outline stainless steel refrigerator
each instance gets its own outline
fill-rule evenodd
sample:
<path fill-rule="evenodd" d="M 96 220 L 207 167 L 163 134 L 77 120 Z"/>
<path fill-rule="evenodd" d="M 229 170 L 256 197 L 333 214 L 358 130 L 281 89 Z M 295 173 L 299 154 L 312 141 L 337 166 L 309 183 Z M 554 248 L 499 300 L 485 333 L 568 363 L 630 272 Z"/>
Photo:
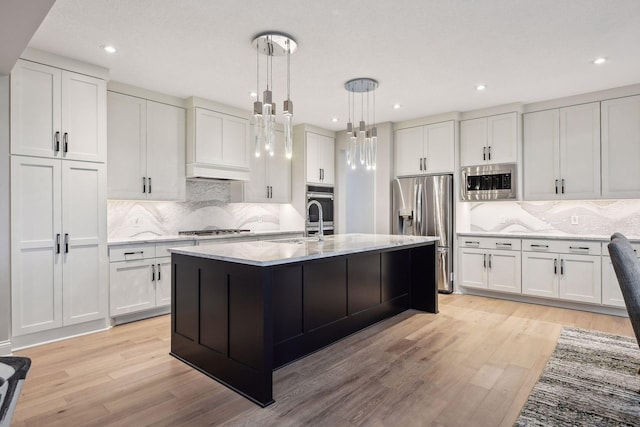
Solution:
<path fill-rule="evenodd" d="M 436 244 L 438 288 L 440 292 L 449 293 L 453 291 L 452 275 L 453 269 L 452 255 L 453 251 L 453 175 L 437 175 L 417 177 L 401 178 L 393 180 L 392 229 L 392 234 L 411 235 L 436 236 L 440 239 Z"/>

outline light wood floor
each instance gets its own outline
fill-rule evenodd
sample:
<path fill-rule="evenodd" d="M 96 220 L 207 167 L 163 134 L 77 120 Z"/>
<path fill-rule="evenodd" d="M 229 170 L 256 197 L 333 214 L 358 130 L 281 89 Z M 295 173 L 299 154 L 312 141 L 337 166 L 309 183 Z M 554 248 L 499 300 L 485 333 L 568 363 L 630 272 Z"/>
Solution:
<path fill-rule="evenodd" d="M 441 295 L 439 315 L 408 311 L 387 320 L 279 370 L 274 373 L 274 404 L 262 409 L 209 378 L 169 356 L 169 315 L 115 327 L 108 331 L 24 350 L 16 354 L 32 358 L 32 365 L 15 413 L 13 426 L 144 426 L 148 425 L 345 426 L 359 425 L 376 426 L 512 426 L 555 346 L 562 324 L 623 335 L 633 336 L 629 319 L 464 295 Z"/>

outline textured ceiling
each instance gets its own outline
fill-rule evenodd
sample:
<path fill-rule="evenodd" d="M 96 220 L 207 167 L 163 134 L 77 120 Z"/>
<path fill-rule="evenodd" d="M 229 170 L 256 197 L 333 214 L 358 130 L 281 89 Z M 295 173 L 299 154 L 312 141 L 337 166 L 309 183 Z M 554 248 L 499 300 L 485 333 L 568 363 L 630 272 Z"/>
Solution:
<path fill-rule="evenodd" d="M 377 122 L 405 120 L 439 113 L 470 110 L 514 102 L 527 103 L 626 85 L 640 83 L 640 0 L 348 0 L 244 0 L 57 0 L 28 46 L 108 67 L 114 80 L 181 97 L 198 96 L 249 110 L 253 101 L 248 95 L 256 86 L 256 54 L 251 42 L 254 35 L 270 29 L 289 33 L 298 41 L 298 50 L 292 57 L 291 97 L 295 106 L 294 123 L 309 123 L 329 129 L 344 129 L 348 112 L 344 82 L 360 76 L 378 79 L 376 118 Z M 285 60 L 274 58 L 274 98 L 280 112 L 285 95 Z M 98 47 L 111 43 L 120 50 L 109 56 Z M 601 55 L 611 60 L 599 67 L 590 62 Z M 487 84 L 486 91 L 476 92 L 476 84 Z M 394 102 L 403 105 L 399 110 L 391 109 Z M 333 116 L 341 119 L 337 124 L 330 121 Z"/>

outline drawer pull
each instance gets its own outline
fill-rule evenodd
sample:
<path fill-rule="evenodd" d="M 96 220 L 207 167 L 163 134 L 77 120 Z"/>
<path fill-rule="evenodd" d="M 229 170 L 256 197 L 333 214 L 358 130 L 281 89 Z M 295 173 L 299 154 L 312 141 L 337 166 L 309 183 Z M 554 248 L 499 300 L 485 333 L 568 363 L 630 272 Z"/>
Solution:
<path fill-rule="evenodd" d="M 591 249 L 588 247 L 570 246 L 569 245 L 569 249 L 572 250 L 588 251 Z"/>
<path fill-rule="evenodd" d="M 496 243 L 496 247 L 497 246 L 510 247 L 508 248 L 512 247 L 512 244 L 510 243 L 503 243 L 500 242 Z"/>
<path fill-rule="evenodd" d="M 548 249 L 549 247 L 548 245 L 542 244 L 531 244 L 530 246 L 533 248 L 541 248 Z"/>
<path fill-rule="evenodd" d="M 132 252 L 125 252 L 124 255 L 125 256 L 139 254 L 143 255 L 144 253 L 144 251 L 136 251 Z"/>
<path fill-rule="evenodd" d="M 479 246 L 479 242 L 477 241 L 465 241 L 465 244 L 470 245 L 472 245 Z"/>

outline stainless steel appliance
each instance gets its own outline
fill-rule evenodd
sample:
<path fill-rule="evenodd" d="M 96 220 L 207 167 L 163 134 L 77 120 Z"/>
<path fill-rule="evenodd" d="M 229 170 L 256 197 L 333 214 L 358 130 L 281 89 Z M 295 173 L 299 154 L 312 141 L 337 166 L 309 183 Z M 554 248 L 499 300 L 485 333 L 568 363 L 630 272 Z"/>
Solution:
<path fill-rule="evenodd" d="M 437 175 L 394 179 L 393 184 L 392 229 L 393 234 L 410 235 L 435 236 L 439 238 L 437 245 L 437 270 L 438 290 L 443 293 L 451 293 L 453 289 L 452 273 L 453 269 L 452 255 L 453 247 L 453 175 Z"/>
<path fill-rule="evenodd" d="M 228 229 L 208 228 L 198 230 L 193 230 L 179 231 L 178 234 L 180 235 L 203 236 L 220 235 L 224 235 L 245 233 L 249 233 L 251 231 L 247 229 Z"/>
<path fill-rule="evenodd" d="M 483 200 L 516 199 L 517 175 L 516 163 L 504 163 L 506 164 L 485 165 L 465 167 L 461 168 L 461 196 L 462 200 Z"/>
<path fill-rule="evenodd" d="M 308 205 L 312 201 L 317 201 L 322 208 L 323 222 L 323 229 L 324 235 L 330 235 L 334 234 L 334 220 L 333 216 L 334 206 L 334 187 L 329 187 L 307 185 L 307 217 L 305 225 L 306 235 L 311 236 L 317 234 L 319 230 L 319 207 L 315 204 Z"/>

